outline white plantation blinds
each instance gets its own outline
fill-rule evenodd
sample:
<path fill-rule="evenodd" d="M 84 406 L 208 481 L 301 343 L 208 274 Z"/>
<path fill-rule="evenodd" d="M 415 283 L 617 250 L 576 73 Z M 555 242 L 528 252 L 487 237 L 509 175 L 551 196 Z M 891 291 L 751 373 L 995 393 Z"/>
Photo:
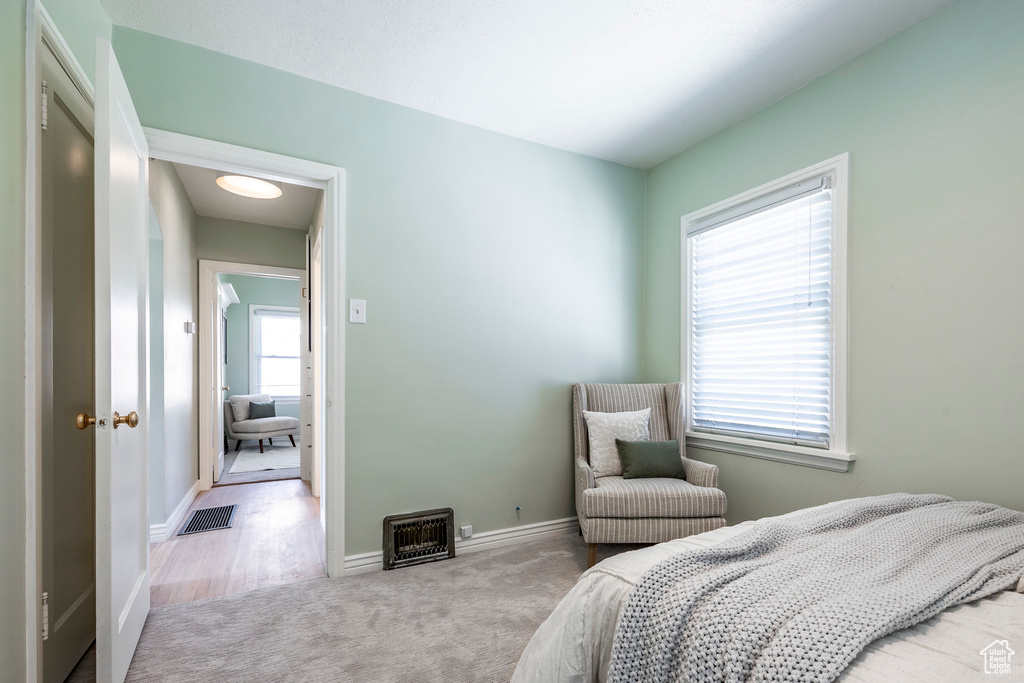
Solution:
<path fill-rule="evenodd" d="M 693 430 L 825 448 L 830 448 L 832 381 L 832 296 L 833 204 L 829 178 L 821 177 L 744 204 L 694 224 L 688 231 L 690 243 L 691 417 Z"/>
<path fill-rule="evenodd" d="M 253 329 L 255 393 L 269 394 L 276 398 L 298 397 L 300 392 L 300 329 L 298 312 L 289 310 L 258 309 L 254 312 L 255 322 Z"/>

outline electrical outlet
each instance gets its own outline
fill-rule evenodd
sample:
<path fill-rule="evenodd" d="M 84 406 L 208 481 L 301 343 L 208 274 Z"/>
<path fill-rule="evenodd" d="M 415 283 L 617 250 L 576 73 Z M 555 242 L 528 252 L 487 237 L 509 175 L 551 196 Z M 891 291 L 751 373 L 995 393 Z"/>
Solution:
<path fill-rule="evenodd" d="M 464 525 L 460 527 L 460 537 L 463 539 L 467 539 L 471 537 L 473 533 L 473 529 L 472 525 Z"/>

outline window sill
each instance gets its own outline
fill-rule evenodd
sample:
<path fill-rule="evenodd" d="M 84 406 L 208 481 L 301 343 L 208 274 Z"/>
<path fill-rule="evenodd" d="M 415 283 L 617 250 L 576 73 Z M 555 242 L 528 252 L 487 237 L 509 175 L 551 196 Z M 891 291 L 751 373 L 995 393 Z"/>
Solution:
<path fill-rule="evenodd" d="M 851 463 L 856 459 L 853 453 L 824 450 L 793 445 L 770 443 L 712 434 L 688 431 L 686 435 L 686 448 L 697 448 L 734 454 L 838 472 L 848 472 Z"/>

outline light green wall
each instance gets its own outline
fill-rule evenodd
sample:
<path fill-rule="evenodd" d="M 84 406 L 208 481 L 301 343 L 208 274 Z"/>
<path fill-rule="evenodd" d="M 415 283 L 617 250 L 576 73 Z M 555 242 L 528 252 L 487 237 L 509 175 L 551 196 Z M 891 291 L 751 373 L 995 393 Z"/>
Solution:
<path fill-rule="evenodd" d="M 240 263 L 304 269 L 306 265 L 306 231 L 218 218 L 200 217 L 198 252 L 200 259 L 215 260 Z"/>
<path fill-rule="evenodd" d="M 198 268 L 197 245 L 198 219 L 184 186 L 171 163 L 163 161 L 150 161 L 149 194 L 163 237 L 163 278 L 164 436 L 163 491 L 150 486 L 151 494 L 161 499 L 151 504 L 151 509 L 163 509 L 163 518 L 150 520 L 154 523 L 165 522 L 198 478 L 198 335 L 185 333 L 185 321 L 198 321 Z"/>
<path fill-rule="evenodd" d="M 95 38 L 104 38 L 110 41 L 112 29 L 111 22 L 99 0 L 43 0 L 42 3 L 86 73 L 95 84 Z"/>
<path fill-rule="evenodd" d="M 1024 509 L 1024 459 L 1017 422 L 1024 411 L 1024 220 L 1024 134 L 1024 3 L 1008 0 L 963 0 L 755 115 L 650 171 L 648 183 L 648 249 L 644 335 L 645 377 L 652 382 L 680 379 L 680 216 L 834 155 L 850 151 L 849 271 L 850 341 L 849 442 L 858 459 L 850 473 L 841 474 L 725 454 L 691 451 L 691 456 L 719 464 L 733 522 L 848 497 L 894 491 L 937 492 Z"/>
<path fill-rule="evenodd" d="M 226 370 L 227 385 L 231 387 L 230 395 L 253 393 L 249 383 L 249 307 L 253 304 L 300 307 L 301 301 L 301 286 L 299 281 L 272 278 L 236 275 L 222 275 L 220 279 L 231 284 L 239 298 L 240 303 L 229 306 L 227 310 L 228 328 L 227 342 L 228 354 L 228 364 Z M 278 404 L 277 414 L 299 418 L 299 405 Z"/>
<path fill-rule="evenodd" d="M 114 28 L 114 46 L 144 125 L 337 165 L 346 168 L 348 297 L 368 299 L 368 324 L 347 327 L 346 554 L 380 550 L 380 520 L 388 514 L 451 504 L 458 520 L 484 531 L 573 516 L 569 384 L 581 380 L 629 381 L 638 379 L 645 178 L 642 172 L 510 138 L 181 43 L 127 29 Z"/>
<path fill-rule="evenodd" d="M 25 283 L 24 186 L 25 166 L 25 6 L 24 2 L 0 1 L 0 217 L 4 246 L 0 253 L 0 312 L 4 321 L 0 331 L 0 385 L 8 389 L 6 409 L 0 413 L 0 429 L 5 445 L 0 454 L 0 464 L 8 475 L 0 478 L 0 562 L 0 670 L 0 681 L 23 681 L 25 677 L 25 495 L 24 425 L 25 407 L 24 387 Z"/>

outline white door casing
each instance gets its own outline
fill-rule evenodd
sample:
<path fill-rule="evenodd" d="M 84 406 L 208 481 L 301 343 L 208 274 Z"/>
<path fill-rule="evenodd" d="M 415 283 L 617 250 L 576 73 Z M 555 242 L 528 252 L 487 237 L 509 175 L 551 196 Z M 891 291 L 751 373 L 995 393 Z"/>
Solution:
<path fill-rule="evenodd" d="M 312 377 L 312 398 L 310 411 L 312 463 L 311 487 L 314 495 L 320 499 L 321 520 L 324 521 L 323 473 L 323 461 L 324 391 L 322 355 L 324 334 L 323 315 L 322 254 L 322 241 L 319 232 L 312 248 L 312 256 L 309 269 L 309 292 L 312 304 L 309 327 L 312 345 L 311 361 Z"/>
<path fill-rule="evenodd" d="M 329 577 L 342 576 L 345 566 L 345 357 L 346 283 L 345 169 L 320 163 L 155 129 L 145 129 L 151 156 L 162 160 L 248 175 L 325 190 L 325 215 L 322 240 L 323 288 L 322 294 L 325 334 L 323 349 L 324 406 L 322 479 L 327 567 Z M 203 430 L 212 431 L 212 419 L 204 423 L 200 419 L 200 480 L 202 490 L 212 487 L 213 455 L 207 444 L 210 440 Z M 205 262 L 209 268 L 211 262 L 200 261 L 199 285 L 200 313 L 199 327 L 200 349 L 210 348 L 208 340 L 204 340 L 204 303 L 209 295 L 203 291 L 216 284 L 203 271 Z M 208 391 L 212 377 L 210 366 L 200 358 L 200 414 L 208 414 L 213 397 Z"/>
<path fill-rule="evenodd" d="M 242 393 L 238 387 L 232 387 L 230 391 L 223 391 L 223 345 L 227 342 L 222 337 L 222 303 L 219 275 L 230 274 L 300 280 L 305 271 L 295 269 L 199 259 L 199 390 L 200 486 L 202 490 L 207 490 L 221 478 L 225 453 L 224 446 L 223 403 L 231 394 Z M 229 442 L 228 448 L 234 448 Z"/>
<path fill-rule="evenodd" d="M 96 440 L 96 531 L 97 681 L 123 682 L 150 607 L 150 590 L 147 501 L 148 333 L 148 151 L 146 139 L 110 43 L 98 38 L 96 54 L 95 248 Z M 115 423 L 114 414 L 126 416 L 134 411 L 138 413 L 138 427 Z"/>
<path fill-rule="evenodd" d="M 211 452 L 217 455 L 214 459 L 213 482 L 219 481 L 223 473 L 224 461 L 226 450 L 229 446 L 225 444 L 226 425 L 224 423 L 223 401 L 227 400 L 232 394 L 230 387 L 224 389 L 226 380 L 223 360 L 227 341 L 224 337 L 223 318 L 226 314 L 225 309 L 225 303 L 221 295 L 218 279 L 217 294 L 217 304 L 215 308 L 215 316 L 211 329 L 213 342 L 215 347 L 211 367 L 213 378 L 213 419 Z M 199 357 L 202 359 L 202 350 Z"/>
<path fill-rule="evenodd" d="M 300 280 L 301 291 L 299 311 L 300 329 L 300 392 L 299 397 L 300 431 L 299 443 L 300 449 L 300 478 L 312 484 L 313 468 L 312 460 L 311 413 L 313 396 L 311 339 L 309 335 L 310 315 L 309 301 L 310 287 L 309 241 L 307 236 L 305 244 L 306 267 Z M 319 495 L 314 491 L 313 496 Z"/>

